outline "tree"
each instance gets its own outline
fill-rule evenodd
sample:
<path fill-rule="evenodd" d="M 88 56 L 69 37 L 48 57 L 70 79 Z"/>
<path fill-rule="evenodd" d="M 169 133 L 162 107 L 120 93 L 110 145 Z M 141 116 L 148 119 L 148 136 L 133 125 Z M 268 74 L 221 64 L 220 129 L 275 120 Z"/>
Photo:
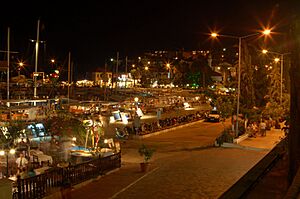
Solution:
<path fill-rule="evenodd" d="M 266 97 L 266 93 L 268 93 L 268 90 L 269 80 L 267 77 L 267 72 L 265 67 L 264 64 L 260 64 L 259 66 L 255 66 L 256 68 L 256 70 L 254 72 L 254 79 L 253 79 L 255 94 L 254 92 L 255 100 L 255 105 L 258 107 L 263 107 L 265 106 L 267 101 Z"/>
<path fill-rule="evenodd" d="M 22 130 L 26 129 L 26 123 L 22 121 L 11 121 L 4 126 L 5 127 L 7 128 L 1 128 L 2 132 L 0 138 L 0 144 L 7 147 L 13 147 L 14 143 L 14 141 L 18 139 L 21 135 L 23 133 L 27 134 L 27 136 L 29 132 L 27 131 L 23 132 Z M 7 129 L 7 132 L 4 131 L 4 129 Z"/>
<path fill-rule="evenodd" d="M 213 71 L 212 70 L 208 65 L 207 61 L 206 60 L 203 56 L 198 56 L 196 60 L 192 62 L 191 67 L 191 73 L 197 73 L 197 71 L 199 76 L 198 83 L 196 84 L 203 86 L 201 87 L 206 87 L 206 86 L 211 84 L 212 83 L 211 76 Z"/>
<path fill-rule="evenodd" d="M 281 82 L 279 66 L 274 66 L 271 71 L 269 76 L 270 80 L 269 89 L 268 88 L 269 101 L 277 103 L 279 107 L 280 101 L 280 92 Z"/>
<path fill-rule="evenodd" d="M 46 119 L 44 122 L 45 129 L 52 135 L 58 136 L 62 138 L 62 137 L 69 138 L 76 137 L 78 145 L 83 145 L 84 143 L 85 137 L 85 133 L 86 131 L 84 126 L 80 120 L 75 118 L 62 116 L 63 115 L 59 115 Z"/>
<path fill-rule="evenodd" d="M 132 70 L 130 71 L 133 77 L 134 81 L 134 88 L 135 86 L 136 79 L 140 79 L 141 77 L 141 73 L 139 68 L 132 68 Z"/>
<path fill-rule="evenodd" d="M 252 65 L 250 52 L 248 48 L 247 44 L 244 40 L 242 47 L 243 45 L 242 51 L 243 53 L 242 54 L 243 56 L 241 61 L 242 65 L 241 70 L 241 87 L 240 93 L 241 103 L 243 106 L 243 108 L 250 109 L 255 105 L 255 101 L 253 78 L 254 71 L 254 67 Z"/>
<path fill-rule="evenodd" d="M 231 66 L 233 65 L 227 62 L 222 62 L 218 65 L 220 68 L 220 70 L 223 76 L 223 85 L 226 87 L 228 83 L 228 81 L 227 80 L 230 75 L 230 71 L 228 69 L 229 67 L 233 67 Z"/>
<path fill-rule="evenodd" d="M 216 101 L 215 104 L 220 113 L 223 119 L 224 118 L 229 118 L 227 117 L 231 116 L 235 109 L 236 105 L 235 100 L 233 96 L 227 95 L 229 96 L 219 96 Z"/>
<path fill-rule="evenodd" d="M 282 117 L 285 112 L 284 108 L 280 103 L 280 94 L 281 80 L 280 75 L 279 66 L 274 66 L 270 72 L 269 79 L 270 79 L 268 88 L 268 94 L 265 98 L 267 99 L 267 103 L 265 108 L 263 112 L 263 114 L 267 116 L 271 116 L 272 118 L 277 120 Z"/>

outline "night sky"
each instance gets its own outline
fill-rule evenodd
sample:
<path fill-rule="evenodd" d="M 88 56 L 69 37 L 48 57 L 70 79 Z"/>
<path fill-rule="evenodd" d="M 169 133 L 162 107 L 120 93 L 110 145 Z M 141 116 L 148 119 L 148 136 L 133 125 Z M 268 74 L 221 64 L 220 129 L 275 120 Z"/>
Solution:
<path fill-rule="evenodd" d="M 7 26 L 11 28 L 11 50 L 21 51 L 25 60 L 34 54 L 34 44 L 30 43 L 28 39 L 35 39 L 37 22 L 39 17 L 41 21 L 41 28 L 40 37 L 47 42 L 46 48 L 42 47 L 49 58 L 54 57 L 62 62 L 66 59 L 69 50 L 72 54 L 72 59 L 81 71 L 91 70 L 104 65 L 105 60 L 113 56 L 119 51 L 121 56 L 136 56 L 140 53 L 149 50 L 156 50 L 201 49 L 211 47 L 206 34 L 212 29 L 218 29 L 227 34 L 238 35 L 248 34 L 260 29 L 262 24 L 272 26 L 277 25 L 278 28 L 285 23 L 284 18 L 277 19 L 284 14 L 278 14 L 280 7 L 275 0 L 257 0 L 245 1 L 241 0 L 207 1 L 179 1 L 175 0 L 171 1 L 99 1 L 73 1 L 69 3 L 62 1 L 27 1 L 5 3 L 1 1 L 0 27 L 0 49 L 6 49 Z"/>

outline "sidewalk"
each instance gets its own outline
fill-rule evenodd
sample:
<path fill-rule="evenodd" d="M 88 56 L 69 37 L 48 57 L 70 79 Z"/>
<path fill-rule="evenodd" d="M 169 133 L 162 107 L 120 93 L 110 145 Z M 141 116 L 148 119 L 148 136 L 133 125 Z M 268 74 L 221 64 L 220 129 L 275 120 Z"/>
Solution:
<path fill-rule="evenodd" d="M 253 137 L 249 137 L 241 142 L 240 141 L 239 145 L 247 147 L 250 147 L 262 149 L 272 149 L 280 140 L 280 139 L 284 137 L 284 132 L 279 129 L 270 128 L 272 129 L 268 131 L 267 130 L 265 138 L 259 135 L 255 138 Z"/>
<path fill-rule="evenodd" d="M 245 198 L 248 199 L 256 198 L 259 199 L 261 198 L 266 199 L 277 199 L 284 198 L 289 185 L 288 184 L 288 157 L 286 153 L 281 159 L 267 172 L 253 188 L 251 192 L 247 194 Z M 271 131 L 267 131 L 266 137 L 249 138 L 242 143 L 241 144 L 245 146 L 249 146 L 259 148 L 266 148 L 270 149 L 273 148 L 277 141 L 285 136 L 283 131 L 276 129 L 272 129 Z"/>

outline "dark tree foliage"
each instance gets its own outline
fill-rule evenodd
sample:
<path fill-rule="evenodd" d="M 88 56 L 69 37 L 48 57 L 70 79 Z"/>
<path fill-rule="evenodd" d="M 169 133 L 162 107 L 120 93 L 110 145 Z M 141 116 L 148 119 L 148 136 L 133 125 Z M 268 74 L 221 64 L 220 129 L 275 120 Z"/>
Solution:
<path fill-rule="evenodd" d="M 258 107 L 263 107 L 265 106 L 267 101 L 265 97 L 266 97 L 268 91 L 269 79 L 267 78 L 268 74 L 268 72 L 263 62 L 258 63 L 260 64 L 255 65 L 255 69 L 253 79 L 253 84 L 255 92 L 254 94 L 255 98 L 255 105 Z"/>
<path fill-rule="evenodd" d="M 86 130 L 82 122 L 82 121 L 79 120 L 75 118 L 70 117 L 66 117 L 61 115 L 49 118 L 44 121 L 44 125 L 47 131 L 48 132 L 52 135 L 58 136 L 61 137 L 67 137 L 69 138 L 76 137 L 78 143 L 83 144 L 86 131 Z"/>
<path fill-rule="evenodd" d="M 240 101 L 244 108 L 251 109 L 255 104 L 255 96 L 253 80 L 254 68 L 252 65 L 250 52 L 249 50 L 246 42 L 242 42 L 242 49 L 241 68 L 241 90 Z"/>

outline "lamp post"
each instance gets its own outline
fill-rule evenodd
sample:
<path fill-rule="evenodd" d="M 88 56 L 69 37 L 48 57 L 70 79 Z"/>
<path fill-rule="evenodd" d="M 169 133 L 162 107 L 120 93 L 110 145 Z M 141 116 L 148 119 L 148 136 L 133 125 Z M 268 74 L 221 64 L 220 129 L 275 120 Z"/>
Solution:
<path fill-rule="evenodd" d="M 10 176 L 9 175 L 8 166 L 9 166 L 8 159 L 8 155 L 9 153 L 13 155 L 13 153 L 14 155 L 16 151 L 14 150 L 16 149 L 12 149 L 8 150 L 1 150 L 0 152 L 0 156 L 2 156 L 6 155 L 6 177 Z"/>
<path fill-rule="evenodd" d="M 136 108 L 138 108 L 138 104 L 139 98 L 137 97 L 135 97 L 134 100 Z"/>
<path fill-rule="evenodd" d="M 55 59 L 52 59 L 50 60 L 52 69 L 54 69 Z"/>
<path fill-rule="evenodd" d="M 169 63 L 167 63 L 166 66 L 169 71 L 168 77 L 170 80 L 171 76 L 171 64 Z"/>
<path fill-rule="evenodd" d="M 23 64 L 25 63 L 21 62 L 17 65 L 19 65 L 18 72 L 18 76 L 20 79 L 20 72 L 21 68 L 25 65 Z"/>
<path fill-rule="evenodd" d="M 37 76 L 36 76 L 38 65 L 38 57 L 39 41 L 39 34 L 40 20 L 38 20 L 37 29 L 37 37 L 35 47 L 35 75 L 33 76 L 34 80 L 34 98 L 37 98 Z"/>
<path fill-rule="evenodd" d="M 211 33 L 211 37 L 213 37 L 215 38 L 219 36 L 221 37 L 225 37 L 229 38 L 238 39 L 239 44 L 238 46 L 239 50 L 238 55 L 238 80 L 237 97 L 237 103 L 236 120 L 236 136 L 238 136 L 239 130 L 238 132 L 239 123 L 238 125 L 238 120 L 240 104 L 240 92 L 241 74 L 241 63 L 242 39 L 244 39 L 261 34 L 261 33 L 264 35 L 269 35 L 271 32 L 268 28 L 260 33 L 255 33 L 244 36 L 239 36 L 225 35 L 221 35 L 215 32 Z"/>
<path fill-rule="evenodd" d="M 275 58 L 275 62 L 281 61 L 279 62 L 281 62 L 280 71 L 280 105 L 282 105 L 282 101 L 283 89 L 283 67 L 284 59 L 284 55 L 291 54 L 289 53 L 281 53 L 265 50 L 267 49 L 263 49 L 262 52 L 264 54 L 270 53 L 273 54 L 278 55 L 281 57 L 279 58 Z"/>

